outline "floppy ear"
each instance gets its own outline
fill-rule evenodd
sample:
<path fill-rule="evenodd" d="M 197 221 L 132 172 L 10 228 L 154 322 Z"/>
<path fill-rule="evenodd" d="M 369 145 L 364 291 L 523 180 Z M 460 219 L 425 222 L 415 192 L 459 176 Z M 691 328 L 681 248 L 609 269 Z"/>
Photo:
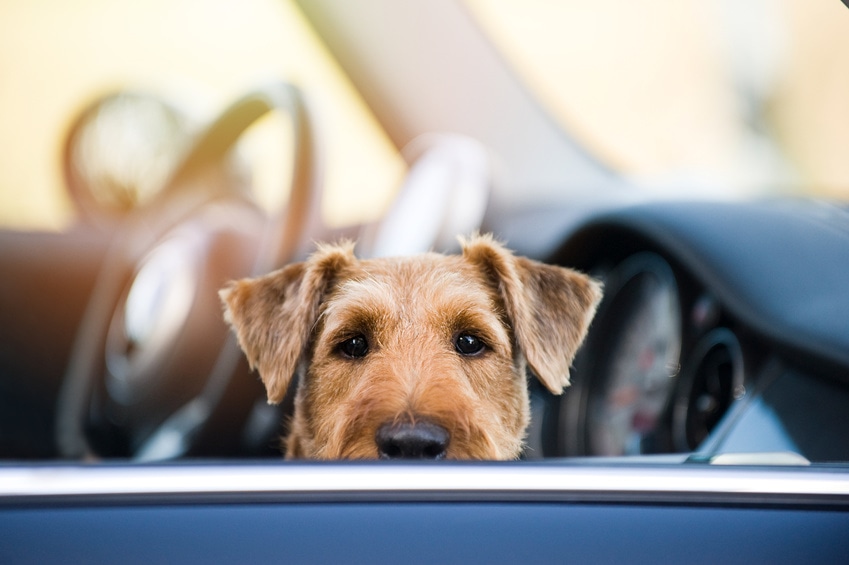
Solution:
<path fill-rule="evenodd" d="M 258 278 L 235 281 L 219 292 L 224 306 L 224 317 L 234 331 L 251 367 L 257 369 L 266 388 L 269 403 L 277 404 L 282 400 L 308 344 L 312 329 L 317 319 L 322 298 L 340 270 L 354 260 L 352 242 L 338 245 L 321 247 L 306 262 L 291 264 L 279 270 Z"/>
<path fill-rule="evenodd" d="M 516 257 L 490 236 L 484 235 L 461 241 L 464 258 L 480 268 L 497 287 L 512 325 L 516 342 L 535 376 L 554 394 L 560 394 L 569 383 L 569 370 L 573 359 L 586 334 L 602 295 L 600 283 L 579 272 L 566 268 L 541 263 L 522 257 Z"/>

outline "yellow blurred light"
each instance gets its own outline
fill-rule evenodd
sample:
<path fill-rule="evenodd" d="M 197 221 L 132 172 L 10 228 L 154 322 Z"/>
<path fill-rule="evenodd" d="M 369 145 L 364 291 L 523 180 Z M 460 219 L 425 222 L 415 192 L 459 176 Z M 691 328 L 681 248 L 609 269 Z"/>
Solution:
<path fill-rule="evenodd" d="M 20 229 L 61 229 L 74 221 L 75 213 L 64 186 L 61 169 L 61 156 L 66 130 L 76 113 L 94 98 L 123 88 L 144 89 L 170 98 L 202 120 L 208 120 L 244 92 L 271 79 L 288 80 L 301 87 L 318 119 L 318 140 L 322 147 L 324 188 L 323 214 L 328 224 L 338 226 L 373 220 L 386 208 L 406 167 L 401 157 L 292 0 L 143 0 L 115 2 L 107 0 L 13 0 L 0 3 L 0 73 L 4 85 L 0 92 L 0 227 Z M 284 175 L 273 150 L 254 147 L 257 179 L 270 185 L 272 177 Z M 267 188 L 260 191 L 269 206 L 284 194 L 269 194 Z"/>

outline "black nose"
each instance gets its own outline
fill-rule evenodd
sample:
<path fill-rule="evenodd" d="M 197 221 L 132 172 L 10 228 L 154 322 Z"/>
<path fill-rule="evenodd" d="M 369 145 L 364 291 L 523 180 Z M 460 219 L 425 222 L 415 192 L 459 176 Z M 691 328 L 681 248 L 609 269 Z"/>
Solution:
<path fill-rule="evenodd" d="M 376 442 L 381 459 L 441 459 L 445 457 L 450 437 L 447 429 L 432 423 L 423 421 L 414 423 L 405 422 L 385 424 L 379 428 L 376 434 Z"/>

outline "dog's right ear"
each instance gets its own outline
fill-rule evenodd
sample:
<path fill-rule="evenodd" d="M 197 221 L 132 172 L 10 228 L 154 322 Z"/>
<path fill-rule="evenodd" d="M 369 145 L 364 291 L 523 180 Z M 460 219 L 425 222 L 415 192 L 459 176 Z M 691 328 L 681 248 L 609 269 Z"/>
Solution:
<path fill-rule="evenodd" d="M 319 313 L 322 297 L 343 268 L 354 261 L 353 243 L 348 242 L 337 245 L 322 246 L 305 262 L 291 264 L 279 270 L 258 278 L 235 281 L 219 292 L 224 306 L 224 317 L 233 329 L 251 367 L 257 369 L 266 388 L 269 403 L 278 404 L 283 398 L 306 348 Z"/>

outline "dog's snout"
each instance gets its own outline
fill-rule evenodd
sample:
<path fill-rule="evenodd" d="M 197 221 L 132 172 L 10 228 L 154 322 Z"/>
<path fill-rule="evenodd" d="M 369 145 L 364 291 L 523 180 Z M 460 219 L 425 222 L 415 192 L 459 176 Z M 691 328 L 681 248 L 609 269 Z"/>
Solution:
<path fill-rule="evenodd" d="M 375 437 L 380 459 L 432 459 L 437 460 L 445 457 L 450 437 L 448 431 L 441 426 L 428 422 L 403 422 L 385 424 L 379 428 Z"/>

